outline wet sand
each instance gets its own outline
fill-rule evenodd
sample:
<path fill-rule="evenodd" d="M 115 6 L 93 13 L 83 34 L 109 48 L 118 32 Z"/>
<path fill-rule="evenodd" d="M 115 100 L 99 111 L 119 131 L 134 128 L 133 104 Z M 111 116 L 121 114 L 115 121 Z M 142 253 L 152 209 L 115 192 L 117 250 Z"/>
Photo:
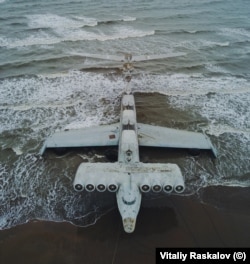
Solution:
<path fill-rule="evenodd" d="M 197 195 L 186 197 L 173 195 L 143 202 L 138 218 L 135 233 L 127 234 L 123 231 L 118 211 L 114 210 L 102 217 L 95 225 L 84 228 L 77 227 L 67 223 L 60 223 L 35 221 L 6 230 L 0 231 L 0 264 L 20 263 L 31 264 L 42 264 L 102 263 L 155 263 L 155 247 L 250 247 L 250 212 L 249 208 L 250 200 L 250 188 L 224 187 L 209 187 L 201 190 Z M 199 202 L 198 196 L 205 202 Z"/>

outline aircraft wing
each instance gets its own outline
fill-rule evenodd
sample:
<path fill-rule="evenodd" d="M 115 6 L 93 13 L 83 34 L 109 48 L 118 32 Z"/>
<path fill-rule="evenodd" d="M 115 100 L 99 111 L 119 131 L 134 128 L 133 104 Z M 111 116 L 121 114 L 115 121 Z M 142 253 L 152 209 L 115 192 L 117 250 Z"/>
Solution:
<path fill-rule="evenodd" d="M 175 164 L 147 163 L 147 164 L 139 162 L 131 165 L 117 162 L 115 163 L 81 163 L 78 167 L 73 185 L 76 191 L 82 191 L 84 188 L 88 191 L 93 191 L 96 189 L 101 192 L 107 190 L 113 192 L 117 191 L 120 185 L 122 184 L 134 182 L 139 187 L 142 192 L 147 192 L 151 190 L 158 192 L 163 189 L 166 192 L 170 192 L 174 190 L 180 192 L 184 191 L 184 180 L 181 171 L 177 165 Z"/>
<path fill-rule="evenodd" d="M 181 148 L 186 149 L 207 149 L 212 151 L 215 157 L 218 155 L 210 140 L 207 136 L 201 133 L 187 131 L 150 125 L 138 123 L 138 137 L 140 146 L 157 147 Z"/>
<path fill-rule="evenodd" d="M 100 146 L 114 146 L 118 145 L 119 133 L 119 124 L 115 124 L 111 125 L 106 125 L 95 127 L 88 127 L 80 129 L 60 131 L 55 133 L 46 140 L 40 152 L 41 156 L 47 148 L 56 148 L 79 147 L 86 147 L 91 146 L 95 147 Z"/>
<path fill-rule="evenodd" d="M 169 58 L 175 57 L 182 56 L 186 55 L 186 53 L 181 52 L 178 52 L 174 53 L 167 54 L 153 55 L 143 55 L 135 56 L 131 57 L 133 58 L 132 60 L 136 62 L 137 61 L 144 61 L 153 60 Z"/>
<path fill-rule="evenodd" d="M 81 53 L 82 54 L 78 54 L 84 57 L 94 58 L 106 60 L 119 61 L 125 61 L 124 56 L 114 55 L 107 55 L 97 54 Z"/>

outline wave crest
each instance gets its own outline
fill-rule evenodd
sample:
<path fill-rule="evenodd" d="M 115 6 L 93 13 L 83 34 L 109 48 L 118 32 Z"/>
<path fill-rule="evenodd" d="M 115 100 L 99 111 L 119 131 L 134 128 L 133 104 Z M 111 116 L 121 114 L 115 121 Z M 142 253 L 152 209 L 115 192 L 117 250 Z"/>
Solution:
<path fill-rule="evenodd" d="M 96 19 L 87 17 L 82 17 L 76 16 L 73 18 L 68 18 L 61 16 L 53 14 L 38 14 L 34 15 L 28 15 L 26 16 L 28 20 L 28 26 L 33 29 L 42 28 L 50 28 L 54 29 L 59 28 L 80 28 L 86 26 L 95 26 L 98 24 Z"/>
<path fill-rule="evenodd" d="M 133 38 L 141 38 L 146 36 L 155 35 L 155 30 L 150 31 L 146 31 L 138 29 L 132 27 L 122 26 L 115 26 L 109 33 L 99 32 L 93 32 L 86 30 L 82 28 L 75 29 L 63 28 L 55 28 L 56 35 L 42 30 L 31 35 L 23 39 L 10 39 L 3 37 L 0 38 L 0 47 L 13 48 L 23 47 L 35 45 L 51 45 L 67 41 L 75 42 L 76 41 L 106 41 L 122 39 Z"/>

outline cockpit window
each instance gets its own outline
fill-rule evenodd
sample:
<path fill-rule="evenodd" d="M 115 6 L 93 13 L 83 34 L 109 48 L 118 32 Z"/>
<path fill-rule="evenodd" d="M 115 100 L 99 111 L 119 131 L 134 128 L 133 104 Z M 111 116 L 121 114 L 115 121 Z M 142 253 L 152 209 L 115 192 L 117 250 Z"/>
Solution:
<path fill-rule="evenodd" d="M 131 205 L 135 203 L 136 201 L 136 199 L 135 199 L 131 201 L 126 201 L 123 197 L 122 200 L 124 203 L 124 204 L 129 205 Z"/>

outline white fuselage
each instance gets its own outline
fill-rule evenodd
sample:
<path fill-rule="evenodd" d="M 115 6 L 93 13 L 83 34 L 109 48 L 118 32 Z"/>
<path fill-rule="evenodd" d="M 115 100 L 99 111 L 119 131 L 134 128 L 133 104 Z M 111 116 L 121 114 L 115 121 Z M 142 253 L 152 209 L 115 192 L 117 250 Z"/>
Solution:
<path fill-rule="evenodd" d="M 134 96 L 129 93 L 125 93 L 122 98 L 121 106 L 120 123 L 113 125 L 99 128 L 86 132 L 86 130 L 77 132 L 90 136 L 87 138 L 91 141 L 93 136 L 101 145 L 118 145 L 118 161 L 113 163 L 81 163 L 78 167 L 73 185 L 76 191 L 80 191 L 85 190 L 89 192 L 96 190 L 100 192 L 107 190 L 116 194 L 118 208 L 122 218 L 123 225 L 125 232 L 130 233 L 134 231 L 136 223 L 137 216 L 141 205 L 142 193 L 146 193 L 151 190 L 157 193 L 161 192 L 170 193 L 173 191 L 180 194 L 184 189 L 184 180 L 179 167 L 175 164 L 151 163 L 141 163 L 139 157 L 139 145 L 143 144 L 143 139 L 149 132 L 143 133 L 143 127 L 148 128 L 156 133 L 154 127 L 137 123 L 136 116 L 136 112 Z M 152 139 L 154 135 L 148 137 Z M 81 141 L 85 139 L 81 136 Z M 92 136 L 91 131 L 95 132 Z M 101 135 L 100 139 L 96 137 Z M 158 126 L 157 131 L 160 130 Z"/>
<path fill-rule="evenodd" d="M 135 228 L 136 220 L 140 208 L 141 200 L 141 193 L 137 184 L 135 183 L 132 171 L 133 170 L 129 170 L 139 162 L 139 146 L 137 132 L 137 126 L 135 105 L 134 96 L 131 94 L 125 94 L 122 98 L 121 106 L 120 129 L 119 145 L 118 156 L 118 162 L 126 164 L 127 171 L 126 176 L 120 186 L 116 194 L 118 207 L 123 221 L 124 230 L 129 233 L 133 232 Z"/>
<path fill-rule="evenodd" d="M 179 193 L 184 190 L 184 181 L 179 167 L 175 164 L 149 163 L 142 163 L 139 159 L 139 145 L 142 134 L 138 137 L 138 133 L 141 129 L 136 120 L 136 113 L 134 96 L 128 93 L 123 95 L 121 105 L 121 110 L 120 123 L 111 127 L 110 132 L 106 134 L 106 127 L 104 133 L 111 142 L 115 140 L 118 146 L 118 161 L 113 163 L 81 163 L 77 170 L 73 185 L 76 191 L 80 191 L 85 190 L 89 192 L 96 190 L 100 192 L 107 190 L 111 192 L 116 192 L 117 203 L 119 211 L 121 215 L 125 232 L 130 233 L 134 231 L 136 223 L 137 216 L 141 205 L 142 193 L 146 193 L 151 190 L 156 193 L 163 191 L 170 194 L 173 191 Z"/>
<path fill-rule="evenodd" d="M 121 106 L 120 127 L 119 143 L 118 162 L 126 163 L 129 164 L 139 162 L 139 146 L 137 132 L 136 110 L 135 107 L 134 96 L 131 94 L 125 94 L 122 98 Z"/>

